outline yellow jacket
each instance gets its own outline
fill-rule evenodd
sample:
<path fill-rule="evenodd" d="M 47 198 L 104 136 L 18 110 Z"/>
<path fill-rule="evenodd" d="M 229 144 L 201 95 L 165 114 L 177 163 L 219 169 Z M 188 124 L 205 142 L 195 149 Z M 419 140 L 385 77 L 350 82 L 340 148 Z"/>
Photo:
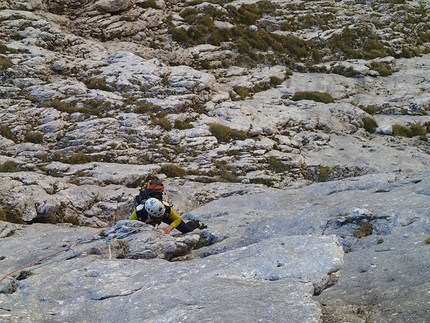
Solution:
<path fill-rule="evenodd" d="M 164 217 L 158 218 L 154 218 L 150 217 L 144 208 L 140 211 L 138 216 L 138 212 L 135 207 L 129 218 L 129 220 L 139 220 L 148 224 L 155 225 L 161 223 L 159 222 L 164 222 L 162 218 L 167 218 L 172 221 L 170 224 L 173 228 L 175 228 L 180 224 L 182 220 L 178 214 L 170 207 L 169 207 L 165 209 L 167 210 L 165 211 L 170 211 L 163 216 Z"/>

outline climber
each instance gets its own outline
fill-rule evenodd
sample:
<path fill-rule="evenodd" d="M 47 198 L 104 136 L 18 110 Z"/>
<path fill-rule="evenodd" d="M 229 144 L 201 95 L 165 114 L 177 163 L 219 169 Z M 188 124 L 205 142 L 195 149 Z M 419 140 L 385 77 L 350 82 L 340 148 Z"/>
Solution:
<path fill-rule="evenodd" d="M 129 220 L 138 220 L 154 226 L 158 225 L 162 222 L 169 225 L 161 229 L 168 235 L 175 228 L 183 233 L 188 233 L 198 228 L 201 229 L 207 228 L 207 225 L 197 220 L 195 220 L 184 222 L 178 214 L 165 202 L 163 202 L 155 198 L 150 198 L 143 203 L 138 205 L 130 215 Z"/>

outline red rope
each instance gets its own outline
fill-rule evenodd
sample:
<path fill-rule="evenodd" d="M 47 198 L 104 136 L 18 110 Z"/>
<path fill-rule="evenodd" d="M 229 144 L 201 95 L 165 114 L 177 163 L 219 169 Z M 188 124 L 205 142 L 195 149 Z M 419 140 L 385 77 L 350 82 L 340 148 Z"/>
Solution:
<path fill-rule="evenodd" d="M 78 240 L 63 247 L 58 249 L 55 251 L 49 254 L 39 258 L 31 262 L 8 273 L 3 277 L 0 279 L 0 283 L 1 282 L 10 275 L 11 275 L 25 268 L 30 267 L 33 265 L 38 263 L 61 252 L 69 249 L 76 245 L 81 241 L 88 238 L 93 236 L 103 231 L 105 229 L 102 229 L 92 234 L 85 236 L 82 240 Z"/>

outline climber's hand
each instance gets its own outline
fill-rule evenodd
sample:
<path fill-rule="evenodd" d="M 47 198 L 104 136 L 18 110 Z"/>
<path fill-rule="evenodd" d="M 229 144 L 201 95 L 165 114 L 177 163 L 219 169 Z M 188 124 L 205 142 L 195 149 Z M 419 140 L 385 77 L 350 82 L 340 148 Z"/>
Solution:
<path fill-rule="evenodd" d="M 170 225 L 167 226 L 162 228 L 163 231 L 167 234 L 169 234 L 173 229 L 174 228 Z"/>

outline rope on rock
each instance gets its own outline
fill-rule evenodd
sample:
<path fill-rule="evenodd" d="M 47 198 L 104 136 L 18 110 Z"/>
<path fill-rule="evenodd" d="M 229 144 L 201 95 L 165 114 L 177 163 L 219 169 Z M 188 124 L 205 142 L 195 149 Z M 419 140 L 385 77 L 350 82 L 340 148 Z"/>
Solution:
<path fill-rule="evenodd" d="M 44 256 L 40 257 L 35 260 L 24 265 L 14 270 L 9 272 L 0 279 L 0 283 L 1 282 L 9 276 L 19 271 L 37 264 L 43 261 L 44 260 L 54 256 L 64 251 L 72 250 L 75 253 L 73 249 L 72 248 L 78 244 L 85 241 L 85 240 L 102 232 L 104 229 L 95 232 L 82 238 L 79 238 L 75 241 L 64 246 Z"/>

